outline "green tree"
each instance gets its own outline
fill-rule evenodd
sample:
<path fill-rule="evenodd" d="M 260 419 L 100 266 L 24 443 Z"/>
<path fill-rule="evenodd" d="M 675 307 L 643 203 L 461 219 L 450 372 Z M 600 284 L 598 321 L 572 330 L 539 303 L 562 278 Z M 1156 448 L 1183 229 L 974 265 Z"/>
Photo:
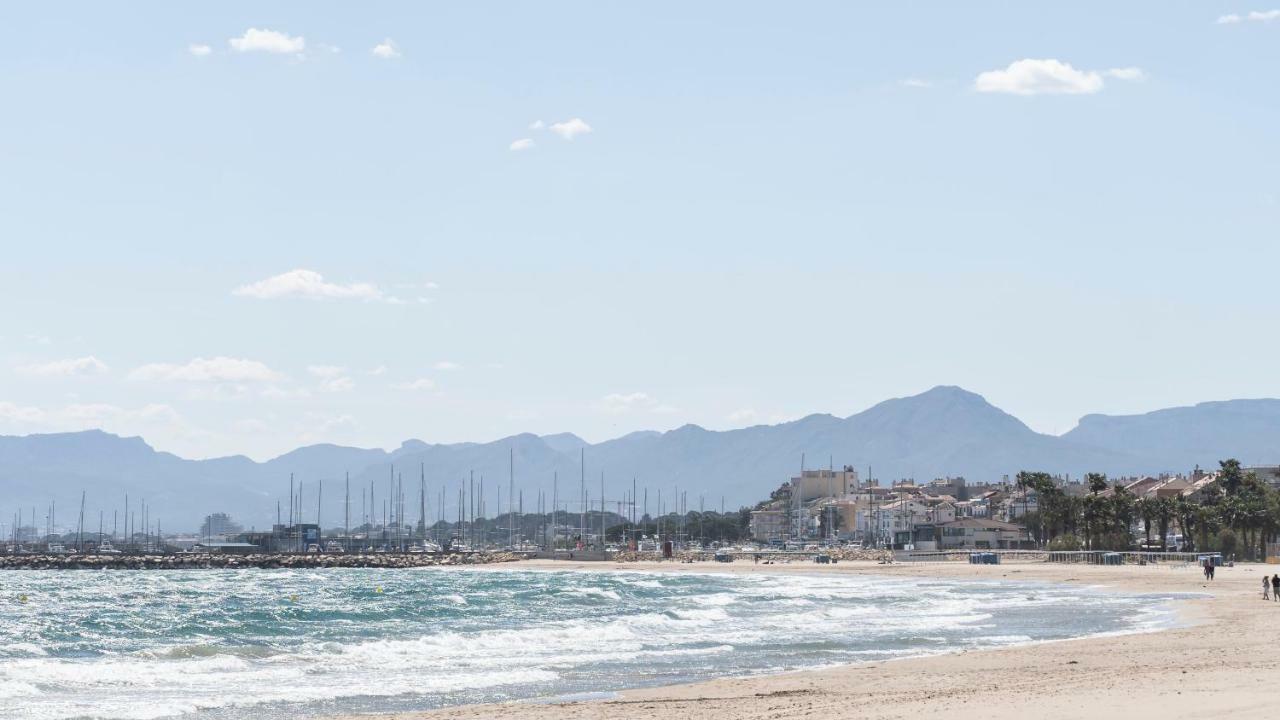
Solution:
<path fill-rule="evenodd" d="M 1194 531 L 1198 517 L 1195 505 L 1184 496 L 1180 495 L 1174 500 L 1174 511 L 1183 539 L 1183 552 L 1193 551 L 1195 547 L 1194 538 Z"/>
<path fill-rule="evenodd" d="M 1123 486 L 1117 486 L 1111 498 L 1112 508 L 1111 513 L 1113 521 L 1113 531 L 1117 537 L 1124 537 L 1124 547 L 1115 549 L 1127 549 L 1131 544 L 1131 532 L 1137 513 L 1137 498 Z"/>
<path fill-rule="evenodd" d="M 1167 551 L 1167 539 L 1170 522 L 1175 517 L 1173 501 L 1167 497 L 1159 497 L 1155 499 L 1153 512 L 1154 517 L 1158 524 L 1161 552 Z"/>
<path fill-rule="evenodd" d="M 1136 506 L 1137 512 L 1143 523 L 1145 540 L 1144 543 L 1144 549 L 1150 548 L 1151 542 L 1151 525 L 1156 516 L 1155 511 L 1154 499 L 1141 498 L 1136 501 Z"/>
<path fill-rule="evenodd" d="M 1220 461 L 1220 470 L 1218 482 L 1222 485 L 1228 497 L 1233 496 L 1238 492 L 1244 482 L 1244 473 L 1238 460 L 1233 458 L 1226 460 Z"/>

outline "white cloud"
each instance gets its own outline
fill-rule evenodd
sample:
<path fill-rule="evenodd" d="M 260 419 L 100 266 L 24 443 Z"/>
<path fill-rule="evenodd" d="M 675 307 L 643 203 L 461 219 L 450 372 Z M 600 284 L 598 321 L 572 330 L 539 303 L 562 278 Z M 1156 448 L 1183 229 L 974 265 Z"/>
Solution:
<path fill-rule="evenodd" d="M 1245 21 L 1253 22 L 1268 23 L 1280 19 L 1280 9 L 1273 9 L 1264 11 L 1252 11 L 1243 16 L 1236 13 L 1222 15 L 1217 18 L 1215 23 L 1221 25 L 1234 25 L 1239 24 Z"/>
<path fill-rule="evenodd" d="M 281 375 L 259 361 L 219 356 L 207 359 L 198 357 L 183 365 L 160 363 L 147 364 L 136 369 L 130 374 L 131 379 L 149 381 L 222 382 L 236 383 L 243 382 L 267 382 L 279 379 Z"/>
<path fill-rule="evenodd" d="M 423 286 L 424 289 L 431 290 L 436 290 L 440 288 L 439 284 L 433 281 L 427 281 Z"/>
<path fill-rule="evenodd" d="M 983 72 L 977 76 L 974 85 L 975 91 L 987 93 L 1005 93 L 1021 95 L 1056 94 L 1092 94 L 1102 90 L 1104 83 L 1102 77 L 1098 72 L 1077 70 L 1069 64 L 1053 59 L 1022 59 L 1011 63 L 1006 69 Z"/>
<path fill-rule="evenodd" d="M 428 378 L 420 378 L 410 382 L 391 385 L 394 389 L 412 391 L 427 391 L 435 389 L 436 385 L 435 382 Z"/>
<path fill-rule="evenodd" d="M 327 393 L 347 392 L 354 389 L 354 382 L 347 374 L 347 368 L 333 365 L 312 365 L 307 368 L 309 374 L 320 379 L 319 390 Z"/>
<path fill-rule="evenodd" d="M 249 28 L 242 36 L 228 39 L 229 45 L 235 52 L 264 52 L 276 54 L 294 54 L 303 52 L 305 48 L 305 39 L 301 36 L 291 37 L 284 33 L 265 29 Z"/>
<path fill-rule="evenodd" d="M 593 132 L 593 128 L 580 118 L 573 118 L 566 121 L 552 124 L 549 129 L 566 140 L 571 140 L 576 136 Z"/>
<path fill-rule="evenodd" d="M 246 418 L 235 422 L 233 426 L 237 432 L 252 435 L 258 435 L 269 431 L 271 426 L 264 420 L 256 418 Z"/>
<path fill-rule="evenodd" d="M 304 416 L 300 431 L 298 435 L 298 440 L 303 443 L 311 443 L 328 436 L 336 430 L 348 430 L 357 426 L 357 420 L 350 414 L 331 415 L 318 413 L 309 413 Z"/>
<path fill-rule="evenodd" d="M 745 408 L 732 412 L 727 416 L 729 421 L 735 423 L 754 423 L 759 419 L 760 415 L 756 410 L 749 408 Z"/>
<path fill-rule="evenodd" d="M 40 377 L 82 377 L 102 374 L 108 372 L 108 367 L 94 356 L 90 355 L 86 357 L 60 360 L 45 363 L 20 366 L 16 368 L 17 372 L 24 375 Z"/>
<path fill-rule="evenodd" d="M 1022 95 L 1057 94 L 1095 94 L 1104 88 L 1104 76 L 1127 81 L 1140 81 L 1146 79 L 1146 73 L 1140 68 L 1134 67 L 1114 68 L 1101 71 L 1086 71 L 1077 69 L 1069 64 L 1053 59 L 1023 59 L 1011 63 L 1006 69 L 983 72 L 977 76 L 974 85 L 975 91 L 987 93 L 1004 93 Z"/>
<path fill-rule="evenodd" d="M 319 385 L 320 392 L 333 393 L 348 392 L 354 389 L 354 382 L 350 377 L 344 376 L 324 378 Z"/>
<path fill-rule="evenodd" d="M 530 149 L 535 146 L 534 141 L 530 138 L 522 138 L 514 141 L 509 145 L 509 150 L 514 151 L 522 151 Z"/>
<path fill-rule="evenodd" d="M 42 409 L 29 406 L 20 406 L 14 403 L 6 401 L 0 401 L 0 420 L 6 424 L 25 425 L 42 422 L 46 415 Z"/>
<path fill-rule="evenodd" d="M 380 376 L 386 374 L 388 370 L 387 366 L 383 365 L 379 365 L 366 373 L 371 376 Z"/>
<path fill-rule="evenodd" d="M 455 362 L 443 360 L 435 362 L 432 369 L 446 371 L 459 370 L 462 366 Z"/>
<path fill-rule="evenodd" d="M 234 289 L 232 295 L 265 299 L 297 297 L 311 299 L 356 299 L 368 301 L 385 300 L 384 295 L 376 286 L 366 283 L 339 284 L 327 282 L 320 273 L 305 269 L 296 269 Z"/>
<path fill-rule="evenodd" d="M 649 405 L 655 402 L 645 392 L 623 393 L 612 393 L 601 398 L 601 405 L 606 411 L 619 413 L 629 411 L 635 408 Z"/>
<path fill-rule="evenodd" d="M 307 368 L 309 374 L 315 377 L 322 378 L 333 378 L 345 374 L 347 371 L 345 367 L 329 365 L 312 365 Z"/>
<path fill-rule="evenodd" d="M 212 52 L 212 48 L 206 44 L 193 43 L 188 46 L 188 51 L 192 56 L 203 57 L 210 55 Z"/>
<path fill-rule="evenodd" d="M 600 407 L 606 412 L 617 414 L 622 414 L 634 411 L 644 411 L 656 414 L 668 414 L 680 411 L 676 407 L 660 403 L 654 398 L 644 392 L 634 392 L 632 393 L 612 393 L 601 398 Z"/>
<path fill-rule="evenodd" d="M 902 81 L 901 84 L 906 87 L 924 89 L 931 88 L 932 84 L 930 81 L 916 78 L 909 78 Z"/>
<path fill-rule="evenodd" d="M 1147 74 L 1141 68 L 1133 67 L 1127 67 L 1125 68 L 1115 68 L 1107 70 L 1103 73 L 1108 77 L 1128 81 L 1142 81 L 1147 78 Z"/>
<path fill-rule="evenodd" d="M 308 389 L 299 387 L 287 388 L 272 384 L 265 387 L 261 390 L 260 395 L 265 398 L 280 399 L 305 398 L 311 397 L 311 393 Z"/>
<path fill-rule="evenodd" d="M 372 48 L 371 53 L 376 57 L 383 59 L 393 59 L 401 57 L 400 49 L 396 43 L 388 37 Z"/>
<path fill-rule="evenodd" d="M 32 406 L 21 406 L 11 402 L 0 401 L 0 426 L 7 425 L 27 431 L 69 431 L 94 428 L 134 433 L 139 425 L 158 428 L 170 429 L 181 422 L 181 416 L 170 406 L 163 404 L 148 404 L 138 408 L 131 409 L 103 403 L 83 403 L 48 409 Z"/>
<path fill-rule="evenodd" d="M 545 127 L 545 123 L 541 120 L 536 120 L 527 127 L 531 130 L 540 130 Z"/>

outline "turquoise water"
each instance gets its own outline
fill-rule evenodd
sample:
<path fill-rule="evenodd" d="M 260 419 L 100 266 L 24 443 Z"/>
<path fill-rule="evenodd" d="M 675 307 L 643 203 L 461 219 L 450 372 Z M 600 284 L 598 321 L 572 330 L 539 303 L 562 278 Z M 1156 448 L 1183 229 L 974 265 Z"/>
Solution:
<path fill-rule="evenodd" d="M 1092 634 L 1150 630 L 1172 621 L 1167 597 L 1108 594 L 1081 587 L 826 575 L 808 576 L 430 569 L 391 570 L 334 569 L 285 571 L 10 571 L 0 577 L 0 718 L 31 720 L 74 718 L 295 718 L 343 713 L 424 709 L 446 705 L 542 697 L 987 647 Z"/>

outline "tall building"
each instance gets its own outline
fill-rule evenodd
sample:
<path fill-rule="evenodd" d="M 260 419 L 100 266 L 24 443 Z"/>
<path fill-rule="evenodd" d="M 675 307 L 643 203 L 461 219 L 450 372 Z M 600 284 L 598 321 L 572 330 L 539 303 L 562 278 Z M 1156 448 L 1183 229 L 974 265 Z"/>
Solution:
<path fill-rule="evenodd" d="M 229 514 L 222 512 L 216 512 L 205 517 L 200 530 L 200 536 L 204 538 L 223 538 L 237 534 L 243 531 L 243 527 L 232 519 Z"/>
<path fill-rule="evenodd" d="M 805 503 L 818 499 L 829 497 L 844 497 L 858 488 L 858 472 L 852 468 L 847 466 L 841 470 L 803 470 L 801 475 L 791 478 L 792 502 Z"/>

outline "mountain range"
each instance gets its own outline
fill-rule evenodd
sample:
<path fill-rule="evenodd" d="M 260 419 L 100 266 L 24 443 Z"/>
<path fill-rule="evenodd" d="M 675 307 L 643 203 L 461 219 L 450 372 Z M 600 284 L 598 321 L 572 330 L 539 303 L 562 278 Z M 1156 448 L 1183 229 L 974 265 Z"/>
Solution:
<path fill-rule="evenodd" d="M 0 437 L 0 524 L 7 525 L 20 507 L 27 525 L 34 507 L 39 526 L 51 501 L 58 502 L 58 526 L 74 527 L 81 491 L 88 493 L 86 527 L 96 529 L 101 509 L 107 528 L 128 492 L 133 509 L 144 499 L 165 530 L 195 529 L 207 512 L 226 511 L 245 526 L 266 527 L 275 521 L 277 501 L 287 508 L 290 473 L 302 484 L 305 518 L 312 522 L 319 507 L 325 526 L 342 526 L 344 511 L 344 477 L 350 473 L 353 525 L 360 518 L 363 495 L 372 484 L 379 518 L 392 474 L 403 474 L 409 520 L 417 520 L 419 476 L 426 478 L 428 518 L 438 516 L 443 492 L 446 519 L 456 518 L 459 490 L 472 473 L 484 481 L 487 515 L 497 515 L 498 494 L 508 495 L 509 462 L 514 464 L 516 485 L 526 511 L 535 510 L 539 490 L 551 494 L 555 483 L 562 504 L 571 496 L 575 510 L 583 476 L 594 507 L 599 501 L 602 477 L 610 509 L 633 485 L 647 490 L 649 512 L 658 512 L 658 494 L 669 511 L 679 490 L 690 510 L 755 504 L 800 468 L 802 453 L 810 468 L 849 465 L 881 479 L 963 476 L 973 481 L 991 481 L 1027 469 L 1074 475 L 1096 470 L 1116 476 L 1215 467 L 1218 460 L 1234 456 L 1247 463 L 1280 462 L 1280 399 L 1215 401 L 1130 416 L 1088 415 L 1061 437 L 1038 433 L 976 394 L 957 387 L 941 386 L 915 396 L 891 399 L 846 418 L 817 413 L 792 422 L 716 432 L 691 424 L 666 432 L 639 432 L 594 444 L 569 433 L 542 436 L 522 434 L 486 443 L 433 444 L 413 439 L 390 451 L 324 444 L 303 447 L 262 463 L 240 456 L 193 461 L 155 450 L 139 437 L 121 437 L 100 431 Z M 509 498 L 501 497 L 501 511 L 506 512 Z"/>

